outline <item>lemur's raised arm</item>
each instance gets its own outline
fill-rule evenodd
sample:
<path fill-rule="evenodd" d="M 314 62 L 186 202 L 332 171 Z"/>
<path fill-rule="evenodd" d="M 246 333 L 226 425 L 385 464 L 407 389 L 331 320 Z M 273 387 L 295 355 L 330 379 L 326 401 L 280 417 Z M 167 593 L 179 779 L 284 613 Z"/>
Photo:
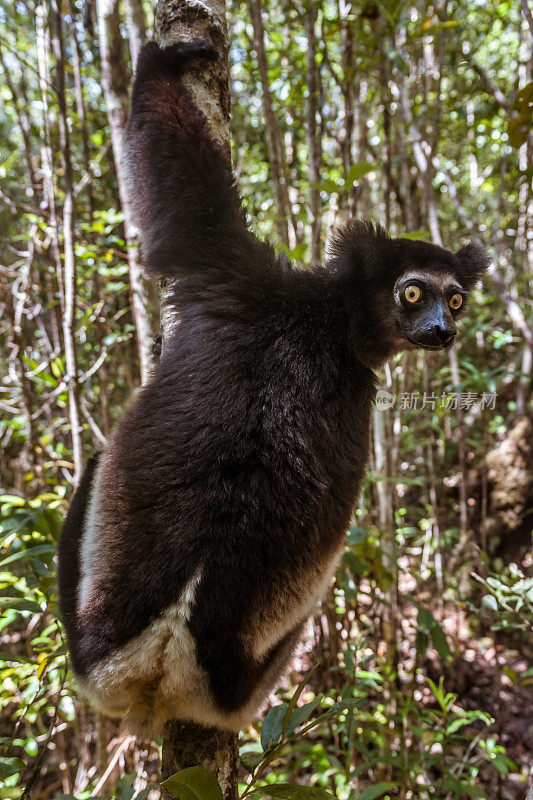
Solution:
<path fill-rule="evenodd" d="M 153 273 L 178 279 L 172 302 L 179 304 L 180 324 L 172 330 L 162 358 L 123 415 L 97 462 L 91 462 L 70 506 L 58 549 L 60 601 L 73 667 L 83 690 L 106 715 L 125 717 L 130 728 L 144 736 L 160 733 L 169 719 L 176 718 L 236 730 L 248 724 L 285 669 L 304 624 L 333 577 L 365 472 L 377 368 L 394 353 L 415 348 L 437 350 L 451 346 L 468 291 L 487 267 L 487 257 L 480 245 L 467 245 L 456 254 L 426 242 L 390 238 L 381 228 L 355 221 L 335 236 L 325 267 L 309 270 L 287 269 L 268 244 L 261 244 L 248 230 L 228 160 L 182 83 L 182 72 L 194 57 L 214 58 L 214 48 L 202 41 L 163 50 L 150 43 L 142 52 L 135 81 L 128 135 L 129 170 L 146 266 Z"/>
<path fill-rule="evenodd" d="M 205 39 L 186 43 L 180 43 L 163 50 L 155 43 L 148 44 L 142 50 L 137 67 L 127 137 L 129 183 L 142 243 L 143 255 L 146 268 L 163 276 L 174 278 L 198 273 L 208 269 L 245 270 L 247 261 L 254 258 L 272 258 L 272 250 L 259 242 L 247 228 L 239 194 L 234 179 L 228 154 L 212 137 L 205 115 L 197 108 L 182 82 L 183 72 L 196 60 L 217 58 L 217 50 Z"/>

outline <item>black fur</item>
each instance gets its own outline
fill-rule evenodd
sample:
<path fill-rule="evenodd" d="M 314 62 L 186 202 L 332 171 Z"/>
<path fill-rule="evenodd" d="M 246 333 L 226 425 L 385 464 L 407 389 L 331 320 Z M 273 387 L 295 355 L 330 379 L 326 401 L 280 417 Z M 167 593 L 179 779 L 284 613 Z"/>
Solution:
<path fill-rule="evenodd" d="M 403 346 L 391 316 L 393 282 L 408 268 L 451 273 L 467 288 L 485 267 L 486 256 L 471 245 L 456 255 L 428 243 L 389 239 L 381 229 L 354 222 L 338 234 L 325 267 L 312 271 L 294 270 L 248 230 L 227 156 L 210 136 L 206 121 L 182 85 L 181 72 L 194 56 L 213 57 L 212 47 L 200 42 L 163 51 L 151 43 L 142 51 L 134 89 L 128 139 L 131 178 L 146 267 L 154 273 L 179 280 L 173 294 L 181 322 L 166 344 L 152 377 L 124 414 L 112 440 L 102 455 L 102 514 L 110 540 L 106 556 L 113 577 L 100 580 L 91 614 L 77 620 L 74 605 L 79 573 L 77 552 L 94 464 L 89 467 L 67 516 L 60 547 L 60 591 L 74 667 L 80 675 L 147 628 L 179 595 L 200 566 L 203 571 L 189 625 L 216 703 L 227 712 L 245 704 L 258 680 L 273 663 L 272 684 L 296 641 L 303 619 L 298 619 L 260 663 L 251 658 L 246 637 L 270 614 L 282 618 L 287 608 L 306 596 L 311 584 L 341 547 L 366 467 L 375 379 L 372 369 Z"/>

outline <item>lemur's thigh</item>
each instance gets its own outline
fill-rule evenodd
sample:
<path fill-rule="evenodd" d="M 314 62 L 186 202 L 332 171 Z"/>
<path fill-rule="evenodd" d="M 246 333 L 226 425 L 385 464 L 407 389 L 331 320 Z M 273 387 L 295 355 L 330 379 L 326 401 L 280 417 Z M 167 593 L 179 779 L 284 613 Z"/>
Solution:
<path fill-rule="evenodd" d="M 298 644 L 301 639 L 306 620 L 304 619 L 297 623 L 283 638 L 280 642 L 273 647 L 265 657 L 262 667 L 262 673 L 256 689 L 260 701 L 266 697 L 282 676 L 291 659 Z"/>
<path fill-rule="evenodd" d="M 236 633 L 220 638 L 220 630 L 211 625 L 203 630 L 200 636 L 196 633 L 196 650 L 199 663 L 208 674 L 211 693 L 216 704 L 223 712 L 230 713 L 237 712 L 249 706 L 259 705 L 279 678 L 290 659 L 300 638 L 304 622 L 302 620 L 262 657 L 258 659 L 252 654 L 250 646 Z"/>
<path fill-rule="evenodd" d="M 80 576 L 80 548 L 85 518 L 91 494 L 94 476 L 98 461 L 99 453 L 89 459 L 84 474 L 71 502 L 68 513 L 63 525 L 59 542 L 59 559 L 58 576 L 60 607 L 63 620 L 68 634 L 72 635 L 76 627 L 76 614 L 78 587 Z"/>

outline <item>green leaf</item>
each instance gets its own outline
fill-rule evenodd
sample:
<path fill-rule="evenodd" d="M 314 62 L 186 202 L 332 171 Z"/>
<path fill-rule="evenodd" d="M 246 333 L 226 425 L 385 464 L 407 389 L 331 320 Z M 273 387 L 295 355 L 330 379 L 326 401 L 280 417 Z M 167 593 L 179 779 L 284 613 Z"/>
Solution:
<path fill-rule="evenodd" d="M 244 752 L 240 753 L 240 758 L 241 762 L 244 767 L 249 773 L 253 773 L 258 765 L 264 759 L 264 754 L 259 752 L 254 751 L 252 752 Z"/>
<path fill-rule="evenodd" d="M 369 572 L 372 565 L 368 560 L 360 558 L 351 550 L 348 549 L 344 551 L 342 558 L 342 563 L 348 567 L 352 575 L 363 575 Z"/>
<path fill-rule="evenodd" d="M 0 757 L 0 779 L 4 779 L 10 776 L 24 771 L 26 767 L 23 761 L 18 758 L 13 757 L 9 758 Z"/>
<path fill-rule="evenodd" d="M 530 82 L 518 92 L 511 108 L 511 114 L 508 123 L 508 130 L 509 142 L 513 147 L 518 148 L 527 140 L 530 131 L 533 125 L 533 82 Z"/>
<path fill-rule="evenodd" d="M 9 506 L 24 506 L 26 502 L 25 499 L 16 495 L 2 494 L 4 495 L 0 495 L 0 503 L 5 504 Z"/>
<path fill-rule="evenodd" d="M 190 767 L 176 773 L 161 783 L 161 786 L 180 800 L 223 800 L 222 790 L 215 776 L 206 770 L 200 767 Z"/>
<path fill-rule="evenodd" d="M 521 147 L 527 140 L 531 127 L 530 120 L 523 115 L 518 115 L 510 119 L 509 118 L 507 131 L 510 144 L 517 149 Z"/>
<path fill-rule="evenodd" d="M 472 720 L 467 717 L 462 717 L 455 719 L 447 726 L 446 730 L 446 734 L 450 735 L 456 732 L 461 728 L 467 725 L 471 724 Z"/>
<path fill-rule="evenodd" d="M 431 636 L 433 644 L 439 655 L 442 660 L 446 661 L 451 655 L 449 646 L 444 632 L 439 624 L 435 624 L 431 631 Z"/>
<path fill-rule="evenodd" d="M 381 797 L 385 793 L 390 790 L 396 788 L 397 784 L 394 782 L 380 782 L 372 786 L 366 788 L 359 796 L 358 800 L 375 800 L 375 798 Z"/>
<path fill-rule="evenodd" d="M 318 717 L 313 720 L 308 724 L 312 725 L 317 725 L 325 721 L 339 716 L 347 711 L 361 707 L 365 701 L 360 699 L 349 698 L 351 699 L 344 700 L 337 702 Z M 372 684 L 377 688 L 380 687 L 376 684 Z"/>
<path fill-rule="evenodd" d="M 35 547 L 26 549 L 7 557 L 0 562 L 0 567 L 24 558 L 30 559 L 42 554 L 55 552 L 57 547 L 50 545 L 40 545 Z"/>
<path fill-rule="evenodd" d="M 454 792 L 456 796 L 467 795 L 471 797 L 486 798 L 486 793 L 482 788 L 469 784 L 464 781 L 460 781 L 452 777 L 449 777 L 440 784 L 441 789 Z"/>
<path fill-rule="evenodd" d="M 416 649 L 418 654 L 422 657 L 425 655 L 429 641 L 428 634 L 423 631 L 419 630 L 416 634 Z"/>
<path fill-rule="evenodd" d="M 329 178 L 325 178 L 323 182 L 310 184 L 310 188 L 315 188 L 328 193 L 335 193 L 341 191 L 343 185 L 334 180 Z"/>
<path fill-rule="evenodd" d="M 282 704 L 271 708 L 264 720 L 261 732 L 261 745 L 265 751 L 273 744 L 278 742 L 282 734 L 284 721 L 287 708 L 286 704 Z"/>
<path fill-rule="evenodd" d="M 349 544 L 353 545 L 358 544 L 367 539 L 369 535 L 369 529 L 361 526 L 354 525 L 350 526 L 348 534 L 348 540 Z"/>
<path fill-rule="evenodd" d="M 308 682 L 310 677 L 318 666 L 315 664 L 307 671 L 293 693 L 288 703 L 282 729 L 282 735 L 285 735 L 289 720 L 292 714 L 297 708 L 298 701 Z"/>
<path fill-rule="evenodd" d="M 419 230 L 415 231 L 402 233 L 402 238 L 413 240 L 431 240 L 431 235 L 430 231 L 426 230 Z"/>
<path fill-rule="evenodd" d="M 308 719 L 311 714 L 320 704 L 322 698 L 318 697 L 303 706 L 296 708 L 291 715 L 285 732 L 287 736 L 290 736 L 295 730 L 298 727 Z"/>
<path fill-rule="evenodd" d="M 17 597 L 2 597 L 0 600 L 0 609 L 14 609 L 24 611 L 29 611 L 33 613 L 41 613 L 42 611 L 41 607 L 34 601 L 25 598 Z"/>
<path fill-rule="evenodd" d="M 494 611 L 498 611 L 498 603 L 496 598 L 492 595 L 485 595 L 482 599 L 483 605 Z"/>
<path fill-rule="evenodd" d="M 147 800 L 148 797 L 151 791 L 152 790 L 150 786 L 149 786 L 139 792 L 135 795 L 135 800 Z"/>
<path fill-rule="evenodd" d="M 34 662 L 31 659 L 25 656 L 8 652 L 4 652 L 0 651 L 0 664 L 5 663 L 13 663 L 30 664 Z"/>
<path fill-rule="evenodd" d="M 250 794 L 250 797 L 268 797 L 281 798 L 284 800 L 335 800 L 335 796 L 329 791 L 321 787 L 312 787 L 293 784 L 274 784 L 261 787 Z"/>
<path fill-rule="evenodd" d="M 433 615 L 429 609 L 424 608 L 420 608 L 417 618 L 417 622 L 419 629 L 427 633 L 431 631 L 436 622 Z"/>
<path fill-rule="evenodd" d="M 376 164 L 364 161 L 360 162 L 356 162 L 351 165 L 345 180 L 344 187 L 347 190 L 351 188 L 354 182 L 358 181 L 367 174 L 376 169 Z"/>

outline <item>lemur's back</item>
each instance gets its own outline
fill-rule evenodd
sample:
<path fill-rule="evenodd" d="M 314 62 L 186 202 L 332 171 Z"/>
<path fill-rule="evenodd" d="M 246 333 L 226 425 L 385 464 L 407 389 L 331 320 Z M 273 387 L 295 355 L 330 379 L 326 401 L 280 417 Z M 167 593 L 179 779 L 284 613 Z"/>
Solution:
<path fill-rule="evenodd" d="M 254 309 L 244 295 L 230 307 L 187 300 L 187 287 L 183 286 L 181 321 L 148 385 L 140 391 L 99 460 L 84 521 L 80 553 L 76 624 L 68 631 L 73 663 L 88 692 L 107 713 L 131 716 L 126 707 L 149 717 L 141 697 L 174 716 L 188 715 L 205 723 L 218 707 L 219 724 L 237 728 L 265 691 L 264 680 L 272 683 L 295 643 L 302 624 L 325 589 L 338 557 L 366 462 L 368 411 L 373 391 L 370 371 L 350 364 L 335 325 L 344 324 L 333 312 L 323 280 L 309 273 L 284 282 L 283 300 L 252 322 Z M 201 703 L 188 704 L 200 685 L 199 673 L 210 688 Z M 165 667 L 166 647 L 173 655 Z"/>

